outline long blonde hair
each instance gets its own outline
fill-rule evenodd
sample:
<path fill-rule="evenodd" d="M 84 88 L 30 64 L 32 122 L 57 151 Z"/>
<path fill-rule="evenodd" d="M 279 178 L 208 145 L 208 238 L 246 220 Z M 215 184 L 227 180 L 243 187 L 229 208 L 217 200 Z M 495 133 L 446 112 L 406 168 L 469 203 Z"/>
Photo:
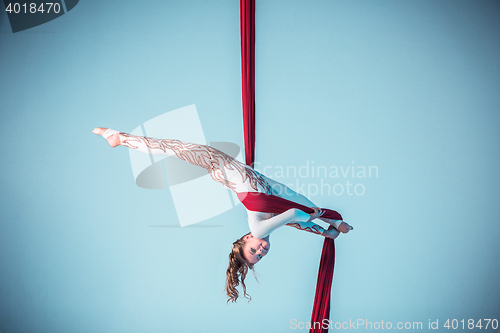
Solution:
<path fill-rule="evenodd" d="M 248 233 L 236 240 L 233 244 L 232 250 L 229 255 L 229 265 L 226 274 L 226 293 L 228 297 L 227 303 L 228 301 L 235 302 L 239 296 L 239 293 L 236 287 L 241 283 L 243 290 L 243 296 L 251 301 L 251 296 L 246 293 L 246 286 L 244 282 L 249 269 L 253 272 L 255 278 L 254 264 L 249 263 L 245 258 L 243 254 L 244 250 L 243 248 L 246 242 L 243 238 L 250 233 Z"/>

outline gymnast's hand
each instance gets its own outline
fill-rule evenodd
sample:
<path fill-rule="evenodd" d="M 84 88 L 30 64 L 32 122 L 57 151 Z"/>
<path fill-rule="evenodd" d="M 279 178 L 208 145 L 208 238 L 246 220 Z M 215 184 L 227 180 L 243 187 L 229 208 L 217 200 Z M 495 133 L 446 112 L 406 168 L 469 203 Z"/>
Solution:
<path fill-rule="evenodd" d="M 312 208 L 314 212 L 312 214 L 308 214 L 310 215 L 310 219 L 307 221 L 309 222 L 323 215 L 325 213 L 321 209 L 316 207 L 312 207 Z"/>
<path fill-rule="evenodd" d="M 352 229 L 354 228 L 345 222 L 343 222 L 339 225 L 338 230 L 339 232 L 346 233 L 350 231 L 350 230 L 354 230 Z"/>

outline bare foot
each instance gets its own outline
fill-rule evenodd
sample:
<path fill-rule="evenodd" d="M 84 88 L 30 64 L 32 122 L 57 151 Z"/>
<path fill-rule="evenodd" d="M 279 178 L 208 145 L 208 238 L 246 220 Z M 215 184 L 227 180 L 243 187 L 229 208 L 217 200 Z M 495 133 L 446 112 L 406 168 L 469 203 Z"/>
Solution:
<path fill-rule="evenodd" d="M 340 221 L 336 220 L 333 220 L 325 218 L 320 217 L 321 220 L 329 224 L 333 227 L 337 229 L 339 231 L 343 233 L 347 233 L 352 230 L 354 228 L 347 223 L 343 221 L 339 224 L 337 223 Z M 337 227 L 338 224 L 338 229 Z"/>
<path fill-rule="evenodd" d="M 121 144 L 120 137 L 118 133 L 116 133 L 106 138 L 107 141 L 110 146 L 114 148 L 115 147 L 120 145 Z M 91 131 L 95 134 L 102 136 L 107 129 L 108 128 L 102 128 L 98 127 Z"/>
<path fill-rule="evenodd" d="M 328 229 L 323 232 L 323 236 L 325 236 L 327 238 L 335 239 L 339 236 L 340 232 L 332 226 L 331 225 Z"/>
<path fill-rule="evenodd" d="M 339 231 L 343 233 L 347 233 L 352 230 L 353 230 L 353 227 L 346 223 L 347 222 L 343 222 L 339 225 L 338 230 Z"/>

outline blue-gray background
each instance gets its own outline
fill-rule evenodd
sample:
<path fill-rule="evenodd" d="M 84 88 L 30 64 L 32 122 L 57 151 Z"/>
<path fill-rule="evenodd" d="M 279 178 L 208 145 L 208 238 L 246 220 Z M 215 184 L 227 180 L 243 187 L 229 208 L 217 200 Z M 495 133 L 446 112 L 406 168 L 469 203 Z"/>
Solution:
<path fill-rule="evenodd" d="M 322 238 L 288 227 L 273 232 L 271 254 L 256 266 L 260 284 L 249 274 L 246 285 L 254 300 L 226 306 L 224 291 L 225 273 L 231 242 L 248 231 L 244 209 L 240 206 L 193 228 L 153 227 L 179 224 L 169 191 L 147 190 L 135 186 L 126 148 L 112 149 L 90 131 L 96 126 L 108 126 L 127 132 L 159 114 L 195 103 L 208 141 L 231 141 L 243 146 L 238 1 L 81 1 L 74 9 L 52 22 L 13 35 L 5 12 L 0 13 L 0 97 L 2 149 L 0 219 L 0 332 L 288 332 L 293 319 L 304 322 L 310 319 Z M 496 1 L 271 1 L 257 1 L 256 30 L 257 161 L 263 166 L 377 166 L 378 177 L 300 178 L 301 184 L 361 183 L 367 189 L 363 195 L 310 195 L 313 202 L 339 210 L 355 228 L 353 233 L 338 238 L 336 270 L 332 293 L 332 321 L 339 322 L 360 319 L 376 322 L 424 322 L 439 320 L 440 331 L 446 319 L 500 318 L 500 228 L 498 214 L 499 183 L 500 67 L 500 3 Z M 276 179 L 294 185 L 294 176 Z"/>

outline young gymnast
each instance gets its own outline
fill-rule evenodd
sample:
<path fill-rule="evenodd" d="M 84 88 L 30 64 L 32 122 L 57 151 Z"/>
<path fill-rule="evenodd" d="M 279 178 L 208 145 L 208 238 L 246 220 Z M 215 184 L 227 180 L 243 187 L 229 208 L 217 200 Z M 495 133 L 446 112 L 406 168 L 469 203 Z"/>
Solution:
<path fill-rule="evenodd" d="M 155 154 L 173 156 L 205 169 L 215 181 L 232 190 L 240 197 L 252 193 L 264 194 L 281 198 L 311 208 L 313 213 L 308 213 L 294 207 L 279 214 L 247 209 L 250 232 L 235 241 L 229 256 L 229 264 L 226 274 L 226 291 L 229 301 L 235 302 L 239 295 L 237 288 L 241 281 L 244 297 L 248 297 L 244 281 L 249 269 L 253 270 L 256 263 L 266 256 L 270 249 L 269 235 L 278 228 L 285 225 L 326 237 L 334 239 L 341 233 L 346 233 L 353 229 L 350 225 L 341 220 L 330 219 L 322 217 L 324 212 L 305 197 L 293 191 L 288 187 L 261 174 L 249 166 L 210 146 L 188 143 L 177 140 L 136 136 L 107 128 L 94 128 L 93 133 L 103 136 L 111 147 L 122 146 L 138 150 L 147 154 Z M 327 230 L 311 221 L 317 218 L 331 225 Z"/>

